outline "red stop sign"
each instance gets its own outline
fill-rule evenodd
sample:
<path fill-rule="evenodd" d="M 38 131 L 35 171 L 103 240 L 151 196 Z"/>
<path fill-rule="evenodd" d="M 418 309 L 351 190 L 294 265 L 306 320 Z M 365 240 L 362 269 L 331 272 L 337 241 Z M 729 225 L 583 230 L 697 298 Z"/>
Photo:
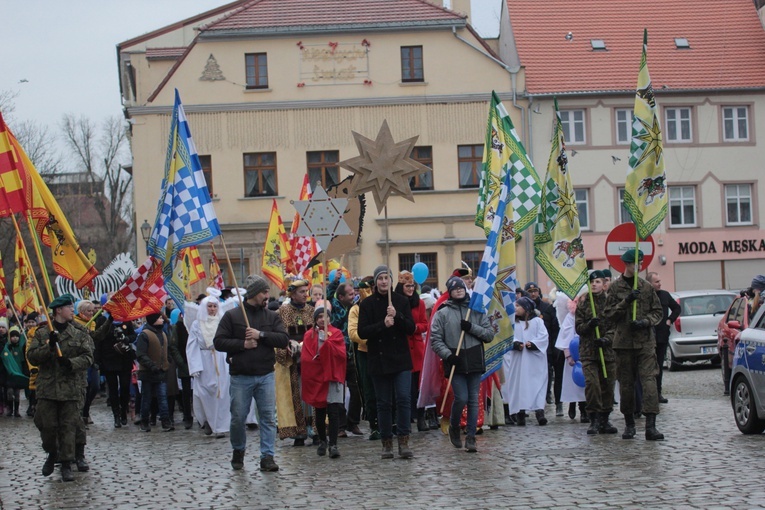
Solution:
<path fill-rule="evenodd" d="M 634 224 L 630 222 L 621 224 L 614 228 L 607 236 L 605 245 L 606 257 L 612 267 L 620 273 L 624 273 L 625 264 L 620 258 L 627 250 L 635 248 L 636 240 L 636 229 Z M 653 237 L 649 235 L 648 238 L 639 242 L 639 248 L 643 253 L 644 257 L 641 266 L 638 271 L 642 270 L 648 267 L 654 256 L 655 248 Z"/>

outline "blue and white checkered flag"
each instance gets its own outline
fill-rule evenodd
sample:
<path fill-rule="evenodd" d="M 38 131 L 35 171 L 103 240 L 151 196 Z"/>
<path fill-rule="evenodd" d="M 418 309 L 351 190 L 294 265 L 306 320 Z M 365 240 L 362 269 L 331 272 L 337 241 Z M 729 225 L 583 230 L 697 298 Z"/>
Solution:
<path fill-rule="evenodd" d="M 511 235 L 505 227 L 507 223 L 506 218 L 508 198 L 511 182 L 511 172 L 506 172 L 500 191 L 500 196 L 497 208 L 492 220 L 492 227 L 487 239 L 481 263 L 474 283 L 473 292 L 469 305 L 472 310 L 483 313 L 487 313 L 492 300 L 498 291 L 497 284 L 500 262 L 500 249 L 504 235 Z M 512 297 L 501 296 L 506 309 L 510 313 L 508 306 L 512 307 Z"/>
<path fill-rule="evenodd" d="M 174 106 L 166 160 L 165 170 L 155 223 L 148 245 L 149 254 L 163 262 L 163 273 L 166 289 L 180 307 L 183 307 L 183 291 L 172 283 L 172 275 L 178 253 L 184 248 L 197 245 L 211 240 L 221 234 L 220 227 L 211 200 L 204 176 L 202 168 L 177 89 L 176 88 Z"/>

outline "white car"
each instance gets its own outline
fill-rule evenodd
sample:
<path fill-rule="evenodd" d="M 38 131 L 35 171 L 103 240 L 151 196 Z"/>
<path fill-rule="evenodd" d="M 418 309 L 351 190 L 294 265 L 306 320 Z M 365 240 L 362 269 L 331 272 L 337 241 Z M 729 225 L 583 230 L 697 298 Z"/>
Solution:
<path fill-rule="evenodd" d="M 741 432 L 745 434 L 759 434 L 765 430 L 765 407 L 763 407 L 765 396 L 765 306 L 762 306 L 750 321 L 749 327 L 742 331 L 739 341 L 734 350 L 733 366 L 731 376 L 731 388 L 730 397 L 736 424 Z"/>
<path fill-rule="evenodd" d="M 720 318 L 728 309 L 738 294 L 724 290 L 698 290 L 694 291 L 680 291 L 670 293 L 681 307 L 681 314 L 670 329 L 668 355 L 670 362 L 669 370 L 675 370 L 684 362 L 710 360 L 714 363 L 719 363 L 717 342 L 718 338 L 717 330 Z"/>

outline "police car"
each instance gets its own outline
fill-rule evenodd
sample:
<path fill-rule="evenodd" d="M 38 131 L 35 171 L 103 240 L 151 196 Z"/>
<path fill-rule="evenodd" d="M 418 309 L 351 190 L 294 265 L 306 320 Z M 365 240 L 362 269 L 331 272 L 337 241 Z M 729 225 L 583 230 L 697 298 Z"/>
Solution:
<path fill-rule="evenodd" d="M 745 434 L 759 434 L 765 430 L 765 306 L 761 306 L 747 328 L 741 332 L 739 343 L 735 346 L 731 379 L 731 390 L 730 395 L 735 421 L 740 431 Z"/>

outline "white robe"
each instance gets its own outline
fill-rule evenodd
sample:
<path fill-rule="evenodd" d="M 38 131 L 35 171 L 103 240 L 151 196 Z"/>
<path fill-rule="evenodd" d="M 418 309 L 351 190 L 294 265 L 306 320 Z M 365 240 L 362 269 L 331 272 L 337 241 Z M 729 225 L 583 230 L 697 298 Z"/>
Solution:
<path fill-rule="evenodd" d="M 585 392 L 584 387 L 581 387 L 574 383 L 572 375 L 573 371 L 573 366 L 569 365 L 569 360 L 565 360 L 562 384 L 561 399 L 562 402 L 580 402 L 585 401 Z M 561 325 L 560 331 L 554 347 L 562 351 L 569 348 L 571 341 L 577 336 L 575 330 L 575 314 L 571 313 L 567 313 Z"/>
<path fill-rule="evenodd" d="M 192 378 L 193 404 L 195 418 L 202 425 L 207 422 L 215 434 L 228 432 L 230 428 L 230 397 L 229 392 L 230 382 L 228 365 L 225 359 L 225 353 L 218 352 L 213 348 L 207 349 L 198 321 L 194 321 L 190 331 L 186 349 L 189 369 L 190 374 L 200 374 Z"/>
<path fill-rule="evenodd" d="M 546 353 L 549 341 L 549 337 L 542 318 L 536 317 L 529 321 L 528 329 L 524 329 L 525 321 L 515 322 L 514 341 L 533 343 L 539 349 L 534 351 L 525 348 L 521 351 L 511 350 L 503 356 L 503 368 L 505 376 L 505 382 L 502 389 L 503 400 L 509 405 L 509 413 L 514 414 L 521 410 L 533 410 L 544 409 L 546 402 L 546 393 L 548 376 L 547 359 Z"/>

